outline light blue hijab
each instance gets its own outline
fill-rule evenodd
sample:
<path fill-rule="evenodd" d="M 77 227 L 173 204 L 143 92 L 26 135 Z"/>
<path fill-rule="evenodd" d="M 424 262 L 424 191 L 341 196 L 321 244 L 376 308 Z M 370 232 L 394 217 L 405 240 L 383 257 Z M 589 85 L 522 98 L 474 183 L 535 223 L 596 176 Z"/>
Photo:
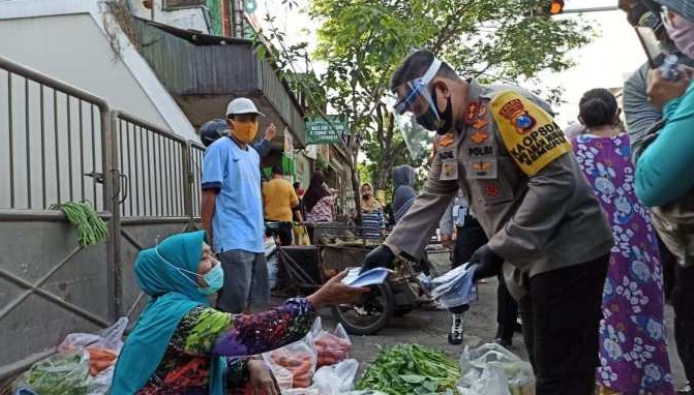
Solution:
<path fill-rule="evenodd" d="M 207 297 L 199 291 L 192 274 L 183 274 L 178 268 L 196 273 L 202 256 L 202 245 L 205 232 L 199 231 L 174 235 L 166 239 L 156 247 L 144 250 L 140 252 L 135 263 L 135 275 L 141 289 L 152 298 L 141 315 L 135 327 L 128 337 L 120 354 L 115 370 L 111 392 L 112 395 L 131 395 L 140 391 L 156 371 L 182 318 L 195 307 L 209 305 Z M 210 395 L 221 395 L 225 393 L 226 357 L 211 357 L 210 386 Z"/>

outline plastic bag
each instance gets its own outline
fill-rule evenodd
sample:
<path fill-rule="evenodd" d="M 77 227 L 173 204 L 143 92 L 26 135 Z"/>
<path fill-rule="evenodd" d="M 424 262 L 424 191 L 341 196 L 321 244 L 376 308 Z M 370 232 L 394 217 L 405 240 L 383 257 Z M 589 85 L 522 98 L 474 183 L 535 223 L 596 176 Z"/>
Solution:
<path fill-rule="evenodd" d="M 23 387 L 27 387 L 41 395 L 87 395 L 92 379 L 89 373 L 89 354 L 86 349 L 80 348 L 69 351 L 64 351 L 42 360 L 35 364 L 16 381 L 14 386 L 15 390 Z"/>
<path fill-rule="evenodd" d="M 311 333 L 302 340 L 270 352 L 263 354 L 263 358 L 271 367 L 276 366 L 280 366 L 289 371 L 292 375 L 292 388 L 306 388 L 311 386 L 312 378 L 316 368 L 317 357 Z"/>
<path fill-rule="evenodd" d="M 108 395 L 110 391 L 112 385 L 113 377 L 115 369 L 115 365 L 112 365 L 94 377 L 89 386 L 88 395 Z"/>
<path fill-rule="evenodd" d="M 285 390 L 281 391 L 281 395 L 322 395 L 315 389 L 303 388 L 299 388 L 297 389 L 293 389 Z"/>
<path fill-rule="evenodd" d="M 129 322 L 127 317 L 122 317 L 113 325 L 98 333 L 75 333 L 67 335 L 58 348 L 60 352 L 82 347 L 86 348 L 91 347 L 114 351 L 118 355 L 123 345 L 122 337 L 127 327 Z"/>
<path fill-rule="evenodd" d="M 360 364 L 355 359 L 347 359 L 335 365 L 322 367 L 317 370 L 313 378 L 313 388 L 317 389 L 321 395 L 338 395 L 342 393 L 354 390 L 354 381 Z"/>
<path fill-rule="evenodd" d="M 458 388 L 461 395 L 474 395 L 478 394 L 493 395 L 531 395 L 535 393 L 535 380 L 531 365 L 518 357 L 505 348 L 495 343 L 487 343 L 473 350 L 466 347 L 461 357 L 460 364 L 463 375 L 458 384 Z"/>
<path fill-rule="evenodd" d="M 279 365 L 270 365 L 270 368 L 275 379 L 281 391 L 282 390 L 287 390 L 292 388 L 293 384 L 293 376 L 291 372 L 287 369 Z"/>
<path fill-rule="evenodd" d="M 474 267 L 466 269 L 466 265 L 462 265 L 442 275 L 433 279 L 430 284 L 432 298 L 437 299 L 445 308 L 452 308 L 467 304 L 476 299 L 477 297 L 476 287 L 474 286 L 473 279 Z"/>
<path fill-rule="evenodd" d="M 319 316 L 314 323 L 311 331 L 317 355 L 317 368 L 325 366 L 333 365 L 347 359 L 349 351 L 351 350 L 352 344 L 346 331 L 342 325 L 338 324 L 335 329 L 331 332 L 324 331 L 322 327 L 322 321 Z"/>
<path fill-rule="evenodd" d="M 358 391 L 354 391 L 346 392 L 339 395 L 388 395 L 385 393 L 380 391 L 374 390 L 356 390 Z"/>

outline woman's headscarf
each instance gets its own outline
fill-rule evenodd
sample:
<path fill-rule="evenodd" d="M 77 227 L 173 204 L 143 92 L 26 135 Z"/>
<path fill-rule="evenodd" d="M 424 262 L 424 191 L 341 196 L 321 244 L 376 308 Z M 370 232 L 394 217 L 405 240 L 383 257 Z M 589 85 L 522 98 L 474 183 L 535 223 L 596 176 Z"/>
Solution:
<path fill-rule="evenodd" d="M 395 187 L 393 195 L 393 200 L 392 205 L 395 221 L 398 222 L 409 210 L 413 204 L 416 198 L 416 192 L 413 187 L 416 179 L 416 173 L 414 168 L 407 165 L 395 167 L 392 173 L 393 175 L 393 183 Z"/>
<path fill-rule="evenodd" d="M 320 172 L 314 172 L 312 175 L 309 186 L 305 194 L 303 199 L 305 206 L 307 212 L 311 212 L 315 205 L 323 198 L 327 196 L 331 195 L 331 193 L 325 185 L 325 179 L 324 175 Z"/>
<path fill-rule="evenodd" d="M 134 266 L 136 278 L 139 286 L 151 299 L 128 338 L 122 350 L 115 369 L 111 395 L 129 395 L 137 393 L 145 386 L 157 369 L 169 346 L 170 341 L 182 318 L 195 307 L 209 305 L 207 297 L 199 291 L 193 275 L 184 273 L 180 269 L 195 273 L 202 256 L 202 244 L 205 235 L 204 231 L 173 235 L 155 247 L 144 250 L 139 253 Z M 225 359 L 213 356 L 210 374 L 210 395 L 223 395 L 225 390 Z"/>
<path fill-rule="evenodd" d="M 361 199 L 361 207 L 363 211 L 372 211 L 381 208 L 380 203 L 375 197 L 373 193 L 373 186 L 369 183 L 363 183 L 360 188 L 360 193 L 364 188 L 365 186 L 369 186 L 372 190 L 372 194 L 364 200 L 363 193 Z"/>

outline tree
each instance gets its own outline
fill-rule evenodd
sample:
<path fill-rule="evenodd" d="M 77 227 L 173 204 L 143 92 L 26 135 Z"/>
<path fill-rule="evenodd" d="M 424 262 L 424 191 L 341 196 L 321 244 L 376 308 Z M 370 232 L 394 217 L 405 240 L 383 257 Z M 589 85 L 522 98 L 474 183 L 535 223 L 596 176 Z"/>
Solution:
<path fill-rule="evenodd" d="M 401 59 L 415 48 L 427 48 L 446 60 L 463 76 L 475 77 L 486 83 L 502 80 L 511 81 L 531 78 L 545 68 L 560 72 L 573 64 L 567 56 L 568 51 L 586 44 L 591 31 L 590 27 L 572 20 L 534 17 L 524 11 L 537 6 L 538 0 L 471 0 L 449 1 L 427 0 L 312 0 L 309 15 L 324 21 L 319 32 L 319 45 L 314 57 L 328 64 L 327 73 L 321 77 L 331 107 L 349 118 L 352 131 L 362 136 L 363 145 L 349 147 L 353 153 L 362 148 L 371 163 L 370 170 L 375 189 L 386 189 L 393 166 L 408 163 L 419 165 L 423 159 L 407 157 L 405 144 L 394 123 L 387 99 L 389 77 Z"/>

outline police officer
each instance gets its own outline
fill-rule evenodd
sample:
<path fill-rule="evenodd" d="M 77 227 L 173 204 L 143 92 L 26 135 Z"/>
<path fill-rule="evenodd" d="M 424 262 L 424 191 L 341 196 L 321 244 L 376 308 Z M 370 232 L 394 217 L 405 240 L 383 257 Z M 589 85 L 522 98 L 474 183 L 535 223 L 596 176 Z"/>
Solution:
<path fill-rule="evenodd" d="M 518 300 L 523 320 L 526 346 L 536 374 L 538 395 L 593 394 L 598 363 L 598 330 L 601 313 L 602 292 L 613 242 L 611 231 L 591 188 L 587 184 L 560 129 L 551 117 L 549 107 L 535 96 L 516 87 L 489 87 L 462 78 L 447 64 L 438 59 L 429 51 L 419 50 L 408 56 L 391 77 L 391 88 L 398 98 L 395 105 L 396 121 L 410 147 L 423 144 L 412 140 L 425 135 L 423 128 L 442 134 L 453 131 L 453 138 L 446 144 L 441 144 L 432 164 L 426 187 L 406 216 L 399 222 L 383 245 L 371 252 L 364 261 L 365 269 L 390 263 L 399 255 L 419 258 L 444 211 L 460 187 L 490 241 L 473 254 L 469 264 L 475 267 L 474 280 L 495 276 L 503 268 L 509 291 Z"/>

